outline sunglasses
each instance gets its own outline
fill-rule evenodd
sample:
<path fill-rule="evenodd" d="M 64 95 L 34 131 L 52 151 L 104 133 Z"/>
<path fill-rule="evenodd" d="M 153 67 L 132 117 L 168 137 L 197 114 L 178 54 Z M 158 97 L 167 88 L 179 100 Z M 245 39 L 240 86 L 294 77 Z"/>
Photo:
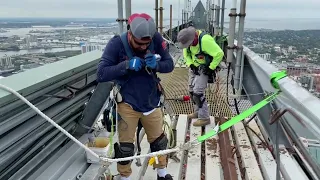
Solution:
<path fill-rule="evenodd" d="M 135 37 L 130 33 L 130 35 L 132 38 L 135 44 L 140 46 L 144 46 L 144 45 L 148 46 L 151 42 L 146 42 L 142 43 L 137 41 Z"/>
<path fill-rule="evenodd" d="M 140 46 L 146 45 L 147 47 L 150 43 L 151 42 L 142 43 L 135 40 L 135 38 L 133 38 L 134 43 Z"/>

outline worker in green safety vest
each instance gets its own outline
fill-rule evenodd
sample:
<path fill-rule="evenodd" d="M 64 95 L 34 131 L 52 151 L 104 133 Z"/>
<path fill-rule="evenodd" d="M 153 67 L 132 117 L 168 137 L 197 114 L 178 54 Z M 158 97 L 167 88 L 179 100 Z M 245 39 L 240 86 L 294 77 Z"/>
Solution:
<path fill-rule="evenodd" d="M 177 40 L 179 43 L 180 48 L 183 48 L 183 54 L 186 64 L 189 68 L 189 83 L 188 81 L 190 95 L 191 95 L 194 105 L 194 113 L 188 115 L 188 119 L 193 119 L 197 118 L 197 121 L 192 124 L 195 126 L 204 126 L 210 124 L 210 117 L 209 113 L 208 106 L 205 96 L 205 92 L 208 83 L 213 83 L 215 76 L 216 70 L 222 59 L 224 55 L 223 51 L 215 41 L 211 35 L 196 29 L 191 26 L 190 27 L 183 29 L 178 33 Z"/>

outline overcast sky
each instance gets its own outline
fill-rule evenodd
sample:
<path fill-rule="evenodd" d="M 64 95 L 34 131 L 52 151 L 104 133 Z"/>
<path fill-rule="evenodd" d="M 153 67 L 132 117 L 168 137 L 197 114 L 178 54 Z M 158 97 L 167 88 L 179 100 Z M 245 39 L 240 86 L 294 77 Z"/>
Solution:
<path fill-rule="evenodd" d="M 103 18 L 113 18 L 117 17 L 117 0 L 0 0 L 0 17 L 79 17 L 96 18 L 94 17 Z M 247 18 L 266 18 L 264 19 L 273 18 L 320 18 L 320 0 L 247 0 Z M 137 12 L 143 12 L 148 13 L 154 16 L 154 0 L 132 0 L 132 13 Z M 164 18 L 169 18 L 169 10 L 170 2 L 173 6 L 173 17 L 178 18 L 178 13 L 179 3 L 180 1 L 180 13 L 184 0 L 163 0 L 165 9 L 164 14 Z M 228 13 L 232 0 L 226 0 L 226 6 Z M 197 0 L 191 0 L 194 7 L 199 1 Z M 205 7 L 206 5 L 206 0 L 202 0 Z M 238 0 L 238 5 L 240 1 Z"/>

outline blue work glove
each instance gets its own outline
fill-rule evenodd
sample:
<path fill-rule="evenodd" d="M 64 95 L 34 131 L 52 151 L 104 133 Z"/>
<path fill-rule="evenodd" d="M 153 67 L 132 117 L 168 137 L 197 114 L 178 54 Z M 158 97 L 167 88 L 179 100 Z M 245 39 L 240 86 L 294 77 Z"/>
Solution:
<path fill-rule="evenodd" d="M 154 54 L 150 53 L 148 54 L 147 54 L 145 58 L 146 66 L 147 67 L 152 68 L 150 69 L 155 69 L 157 65 L 156 58 L 156 56 Z"/>
<path fill-rule="evenodd" d="M 140 71 L 142 67 L 142 59 L 141 59 L 138 57 L 133 57 L 133 58 L 129 60 L 128 67 L 128 69 L 138 71 Z"/>

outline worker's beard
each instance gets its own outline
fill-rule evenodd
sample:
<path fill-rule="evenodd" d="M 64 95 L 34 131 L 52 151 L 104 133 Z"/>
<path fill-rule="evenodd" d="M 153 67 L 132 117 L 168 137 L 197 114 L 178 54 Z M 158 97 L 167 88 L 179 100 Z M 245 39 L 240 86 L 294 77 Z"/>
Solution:
<path fill-rule="evenodd" d="M 139 54 L 146 54 L 147 50 L 148 49 L 134 48 L 134 51 Z"/>

